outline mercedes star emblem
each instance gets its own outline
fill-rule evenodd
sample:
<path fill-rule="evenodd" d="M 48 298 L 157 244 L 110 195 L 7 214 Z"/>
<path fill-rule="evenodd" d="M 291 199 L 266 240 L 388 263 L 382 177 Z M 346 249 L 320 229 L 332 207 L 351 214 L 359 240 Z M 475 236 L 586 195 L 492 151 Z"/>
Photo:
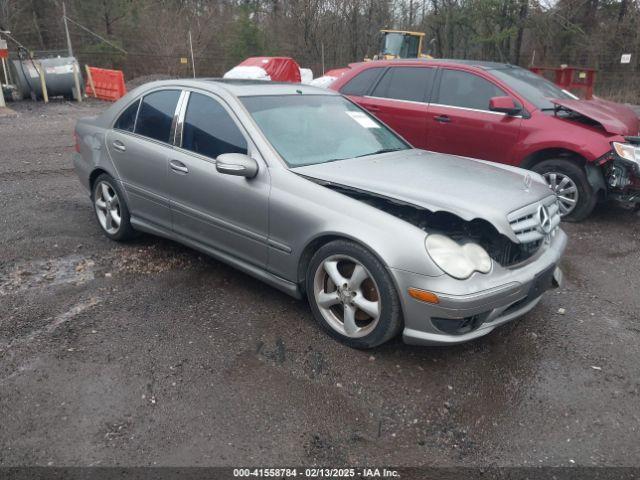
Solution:
<path fill-rule="evenodd" d="M 537 212 L 539 222 L 539 226 L 542 232 L 546 234 L 549 234 L 551 230 L 551 218 L 548 211 L 547 207 L 541 204 L 538 208 L 538 214 Z"/>

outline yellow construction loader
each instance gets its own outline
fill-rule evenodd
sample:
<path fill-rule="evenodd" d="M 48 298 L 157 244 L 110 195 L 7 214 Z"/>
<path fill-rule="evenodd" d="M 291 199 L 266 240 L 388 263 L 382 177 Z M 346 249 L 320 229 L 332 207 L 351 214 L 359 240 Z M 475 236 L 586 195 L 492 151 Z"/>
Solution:
<path fill-rule="evenodd" d="M 390 30 L 384 29 L 380 31 L 381 35 L 380 50 L 378 54 L 374 55 L 373 60 L 383 60 L 413 58 L 432 58 L 431 56 L 423 53 L 425 33 L 399 30 Z M 365 61 L 372 60 L 369 58 L 365 58 Z"/>

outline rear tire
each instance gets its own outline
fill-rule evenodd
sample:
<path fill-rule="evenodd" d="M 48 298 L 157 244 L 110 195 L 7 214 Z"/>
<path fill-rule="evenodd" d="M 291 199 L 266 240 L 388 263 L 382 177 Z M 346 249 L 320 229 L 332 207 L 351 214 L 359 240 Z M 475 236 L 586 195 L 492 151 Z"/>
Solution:
<path fill-rule="evenodd" d="M 353 348 L 366 349 L 378 346 L 386 342 L 398 334 L 402 326 L 402 316 L 399 298 L 393 282 L 385 267 L 370 251 L 358 244 L 345 240 L 335 240 L 321 247 L 313 256 L 309 265 L 306 277 L 306 291 L 315 320 L 332 337 Z"/>
<path fill-rule="evenodd" d="M 92 201 L 97 220 L 104 234 L 109 238 L 116 241 L 125 241 L 134 237 L 135 232 L 130 222 L 130 215 L 124 195 L 117 181 L 107 174 L 102 174 L 96 178 L 92 188 Z"/>
<path fill-rule="evenodd" d="M 558 196 L 561 208 L 560 213 L 564 221 L 578 222 L 589 216 L 597 203 L 597 194 L 593 190 L 587 178 L 585 170 L 574 161 L 566 159 L 549 159 L 535 165 L 532 170 L 544 176 L 550 187 Z"/>

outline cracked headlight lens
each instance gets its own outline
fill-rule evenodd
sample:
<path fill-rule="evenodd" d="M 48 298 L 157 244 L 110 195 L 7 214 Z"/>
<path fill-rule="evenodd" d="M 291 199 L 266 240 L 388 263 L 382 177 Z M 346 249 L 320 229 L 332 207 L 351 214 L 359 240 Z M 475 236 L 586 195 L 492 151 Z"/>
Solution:
<path fill-rule="evenodd" d="M 491 269 L 492 261 L 488 254 L 481 246 L 474 243 L 468 243 L 461 245 L 446 236 L 438 234 L 428 235 L 425 241 L 426 250 L 436 265 L 446 273 L 452 277 L 459 279 L 467 279 L 476 271 L 483 273 L 488 273 Z"/>

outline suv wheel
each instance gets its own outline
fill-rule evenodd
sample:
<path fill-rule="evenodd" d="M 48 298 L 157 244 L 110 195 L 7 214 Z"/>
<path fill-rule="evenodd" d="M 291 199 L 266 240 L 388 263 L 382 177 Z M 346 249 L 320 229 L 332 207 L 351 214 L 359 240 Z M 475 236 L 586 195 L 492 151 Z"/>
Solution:
<path fill-rule="evenodd" d="M 130 214 L 124 196 L 117 183 L 112 177 L 106 174 L 102 174 L 96 180 L 93 185 L 92 198 L 96 215 L 98 222 L 106 236 L 113 240 L 120 241 L 126 240 L 134 236 L 134 231 L 130 223 Z"/>
<path fill-rule="evenodd" d="M 597 201 L 597 196 L 589 183 L 584 169 L 573 161 L 565 159 L 551 159 L 540 162 L 531 169 L 544 177 L 552 191 L 558 196 L 561 217 L 566 221 L 581 221 L 591 213 Z"/>
<path fill-rule="evenodd" d="M 369 251 L 356 243 L 344 240 L 338 240 L 329 243 L 320 248 L 312 258 L 307 272 L 306 289 L 310 305 L 316 321 L 333 337 L 354 348 L 373 348 L 387 341 L 397 335 L 402 325 L 402 317 L 399 299 L 394 285 L 384 265 Z"/>

